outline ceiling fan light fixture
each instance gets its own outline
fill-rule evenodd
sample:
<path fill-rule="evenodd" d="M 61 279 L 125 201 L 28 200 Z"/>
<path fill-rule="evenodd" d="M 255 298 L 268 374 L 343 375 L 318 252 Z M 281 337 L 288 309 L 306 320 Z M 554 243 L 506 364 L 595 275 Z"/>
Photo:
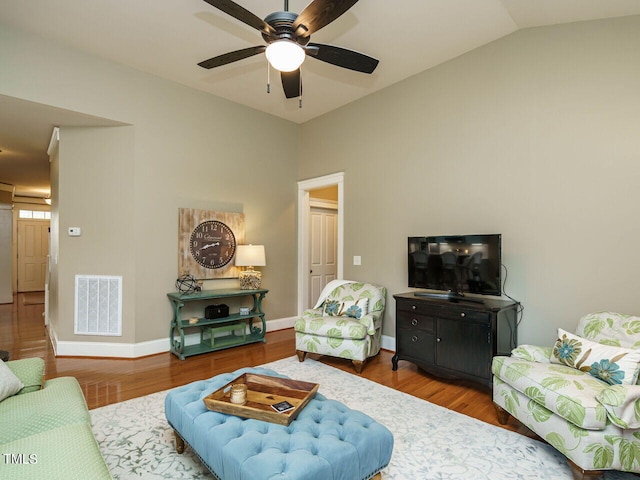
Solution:
<path fill-rule="evenodd" d="M 290 40 L 278 40 L 270 44 L 266 49 L 265 54 L 272 67 L 281 72 L 289 72 L 297 70 L 305 60 L 305 51 L 300 45 Z"/>

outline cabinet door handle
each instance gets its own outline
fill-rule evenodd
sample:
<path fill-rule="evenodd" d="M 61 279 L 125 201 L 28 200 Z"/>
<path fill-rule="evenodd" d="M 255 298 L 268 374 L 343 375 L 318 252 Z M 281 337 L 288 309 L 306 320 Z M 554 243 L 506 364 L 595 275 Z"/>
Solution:
<path fill-rule="evenodd" d="M 411 337 L 412 342 L 414 342 L 414 343 L 418 341 L 418 337 L 414 335 L 414 336 Z"/>
<path fill-rule="evenodd" d="M 418 320 L 414 318 L 411 322 L 412 326 L 416 326 L 418 324 Z"/>
<path fill-rule="evenodd" d="M 465 312 L 461 312 L 460 315 L 462 318 L 466 317 L 466 313 Z"/>
<path fill-rule="evenodd" d="M 437 342 L 441 342 L 441 338 L 438 337 L 436 340 Z"/>
<path fill-rule="evenodd" d="M 417 306 L 416 305 L 412 305 L 412 310 L 416 310 L 417 308 Z"/>

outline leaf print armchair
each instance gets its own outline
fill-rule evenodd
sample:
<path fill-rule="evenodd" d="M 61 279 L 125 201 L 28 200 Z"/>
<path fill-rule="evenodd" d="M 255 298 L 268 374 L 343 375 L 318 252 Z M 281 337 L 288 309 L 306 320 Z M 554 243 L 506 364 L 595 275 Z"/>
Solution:
<path fill-rule="evenodd" d="M 640 317 L 604 312 L 584 316 L 579 322 L 575 335 L 558 328 L 558 338 L 553 347 L 522 345 L 513 350 L 510 357 L 498 356 L 493 358 L 493 399 L 500 423 L 506 424 L 511 415 L 565 455 L 576 479 L 600 478 L 606 469 L 640 473 L 640 387 L 637 383 L 640 357 Z"/>
<path fill-rule="evenodd" d="M 368 358 L 379 353 L 381 342 L 382 321 L 386 302 L 386 288 L 366 283 L 346 282 L 333 289 L 321 305 L 317 308 L 305 310 L 295 323 L 296 351 L 300 362 L 304 361 L 307 352 L 333 356 L 351 360 L 357 373 L 361 373 L 364 364 Z"/>

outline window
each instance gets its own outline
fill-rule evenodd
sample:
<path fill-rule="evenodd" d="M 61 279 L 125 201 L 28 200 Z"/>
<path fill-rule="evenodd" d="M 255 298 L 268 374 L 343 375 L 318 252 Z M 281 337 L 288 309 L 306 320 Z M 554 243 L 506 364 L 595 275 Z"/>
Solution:
<path fill-rule="evenodd" d="M 46 211 L 42 211 L 36 210 L 37 211 L 27 210 L 19 210 L 19 218 L 24 219 L 33 219 L 50 220 L 51 216 L 50 212 Z"/>

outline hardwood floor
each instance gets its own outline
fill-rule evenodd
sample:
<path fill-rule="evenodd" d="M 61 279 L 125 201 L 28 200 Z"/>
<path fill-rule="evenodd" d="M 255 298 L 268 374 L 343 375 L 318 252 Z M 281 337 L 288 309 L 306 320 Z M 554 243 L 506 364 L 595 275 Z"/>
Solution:
<path fill-rule="evenodd" d="M 90 409 L 146 395 L 247 366 L 254 366 L 295 355 L 294 331 L 290 329 L 267 333 L 267 342 L 248 345 L 191 357 L 183 362 L 169 352 L 135 359 L 55 357 L 43 321 L 43 305 L 23 305 L 22 296 L 18 294 L 13 304 L 0 305 L 0 349 L 9 351 L 12 360 L 31 357 L 42 357 L 45 361 L 45 377 L 75 376 L 79 381 Z M 531 436 L 532 432 L 512 418 L 506 427 L 498 424 L 489 389 L 469 382 L 447 381 L 433 377 L 406 361 L 400 361 L 398 370 L 394 372 L 391 368 L 392 352 L 384 351 L 366 363 L 361 376 L 375 382 L 404 392 L 494 425 Z M 355 375 L 351 362 L 342 359 L 309 354 L 307 358 L 312 358 Z"/>

